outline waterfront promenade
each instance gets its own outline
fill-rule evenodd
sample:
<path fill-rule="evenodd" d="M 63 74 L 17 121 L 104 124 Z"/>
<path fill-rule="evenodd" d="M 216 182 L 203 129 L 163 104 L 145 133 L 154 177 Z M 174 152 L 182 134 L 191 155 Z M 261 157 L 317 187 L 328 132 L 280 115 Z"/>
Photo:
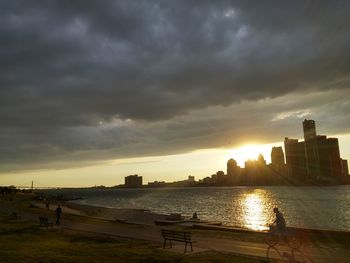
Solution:
<path fill-rule="evenodd" d="M 192 230 L 193 239 L 197 241 L 194 248 L 194 253 L 199 253 L 205 251 L 214 251 L 239 255 L 266 260 L 267 256 L 270 260 L 284 260 L 288 262 L 346 262 L 350 256 L 350 250 L 336 240 L 327 240 L 324 242 L 307 241 L 302 248 L 293 251 L 288 247 L 284 245 L 271 249 L 267 250 L 267 245 L 263 242 L 262 233 L 250 231 L 228 231 L 206 230 L 197 230 Z M 94 218 L 84 215 L 84 211 L 80 211 L 63 206 L 64 212 L 60 229 L 73 230 L 98 235 L 103 235 L 119 237 L 130 239 L 145 240 L 154 244 L 161 250 L 162 242 L 160 235 L 160 227 L 153 225 L 121 223 L 99 218 Z M 24 203 L 29 201 L 22 197 L 22 200 L 6 201 L 1 202 L 0 209 L 2 216 L 12 210 L 16 210 L 22 219 L 26 220 L 34 225 L 38 224 L 38 216 L 43 215 L 48 216 L 53 222 L 54 216 L 53 211 L 35 207 L 28 208 Z M 179 244 L 169 251 L 183 253 L 183 244 Z"/>

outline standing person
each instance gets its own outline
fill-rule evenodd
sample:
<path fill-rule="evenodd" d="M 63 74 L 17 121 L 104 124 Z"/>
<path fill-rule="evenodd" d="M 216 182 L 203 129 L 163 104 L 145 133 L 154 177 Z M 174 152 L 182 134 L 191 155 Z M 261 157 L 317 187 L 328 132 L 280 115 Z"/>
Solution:
<path fill-rule="evenodd" d="M 60 205 L 59 204 L 55 211 L 56 213 L 56 225 L 60 225 L 60 219 L 62 211 L 62 209 Z"/>
<path fill-rule="evenodd" d="M 49 210 L 50 202 L 47 198 L 46 203 L 46 209 Z"/>

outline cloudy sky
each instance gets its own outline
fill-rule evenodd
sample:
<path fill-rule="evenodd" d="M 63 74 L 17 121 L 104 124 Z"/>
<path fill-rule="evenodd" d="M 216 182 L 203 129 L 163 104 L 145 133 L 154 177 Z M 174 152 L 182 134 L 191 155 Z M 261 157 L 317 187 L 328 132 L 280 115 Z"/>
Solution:
<path fill-rule="evenodd" d="M 62 185 L 114 184 L 121 183 L 125 175 L 137 172 L 150 180 L 178 179 L 194 173 L 199 179 L 225 167 L 226 158 L 230 157 L 230 151 L 245 144 L 268 144 L 282 142 L 285 136 L 302 138 L 301 122 L 305 117 L 316 120 L 319 133 L 340 137 L 342 156 L 350 159 L 350 95 L 350 1 L 241 1 L 63 1 L 13 1 L 0 1 L 0 183 L 22 184 L 32 178 L 45 184 Z"/>

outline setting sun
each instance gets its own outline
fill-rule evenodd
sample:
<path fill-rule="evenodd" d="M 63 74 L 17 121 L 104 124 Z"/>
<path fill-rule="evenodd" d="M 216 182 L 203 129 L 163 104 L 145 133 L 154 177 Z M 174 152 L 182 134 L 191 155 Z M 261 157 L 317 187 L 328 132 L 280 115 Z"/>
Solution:
<path fill-rule="evenodd" d="M 245 161 L 250 159 L 253 160 L 258 158 L 259 154 L 262 154 L 267 162 L 270 162 L 271 157 L 270 156 L 272 147 L 278 145 L 276 144 L 260 144 L 262 145 L 254 144 L 248 144 L 250 145 L 245 145 L 241 147 L 234 149 L 230 150 L 230 158 L 232 158 L 236 160 L 238 165 L 242 167 L 244 167 L 245 163 Z"/>

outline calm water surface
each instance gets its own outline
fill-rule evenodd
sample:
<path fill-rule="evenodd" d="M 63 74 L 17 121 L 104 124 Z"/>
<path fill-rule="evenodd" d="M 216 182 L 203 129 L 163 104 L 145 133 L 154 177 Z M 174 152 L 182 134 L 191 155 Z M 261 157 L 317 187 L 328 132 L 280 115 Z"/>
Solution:
<path fill-rule="evenodd" d="M 274 220 L 273 207 L 278 207 L 284 214 L 288 225 L 299 227 L 340 230 L 350 230 L 350 186 L 324 187 L 280 187 L 216 187 L 194 188 L 169 188 L 147 189 L 90 189 L 50 190 L 65 195 L 82 197 L 84 199 L 75 201 L 77 203 L 116 208 L 137 208 L 146 209 L 158 213 L 180 213 L 189 216 L 196 211 L 201 219 L 220 221 L 226 225 L 257 230 L 262 230 L 267 228 L 266 226 Z"/>

